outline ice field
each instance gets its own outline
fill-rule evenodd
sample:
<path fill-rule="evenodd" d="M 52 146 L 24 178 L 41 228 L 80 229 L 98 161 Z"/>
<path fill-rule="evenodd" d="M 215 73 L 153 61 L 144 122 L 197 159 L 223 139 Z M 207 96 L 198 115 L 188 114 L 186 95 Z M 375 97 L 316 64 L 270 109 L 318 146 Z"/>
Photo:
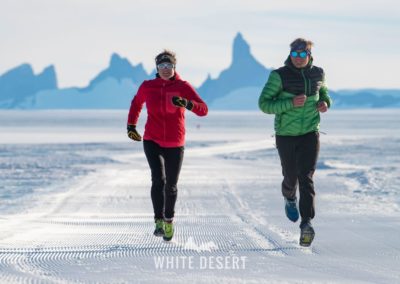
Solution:
<path fill-rule="evenodd" d="M 285 218 L 280 185 L 282 177 L 280 163 L 274 144 L 273 117 L 257 112 L 211 112 L 203 119 L 187 113 L 187 140 L 183 165 L 178 186 L 175 223 L 176 232 L 173 241 L 168 243 L 152 235 L 154 225 L 150 195 L 150 173 L 141 144 L 130 141 L 126 135 L 126 111 L 0 111 L 0 283 L 292 283 L 400 283 L 400 109 L 383 109 L 379 110 L 333 110 L 321 115 L 321 148 L 317 170 L 315 174 L 316 196 L 315 240 L 309 249 L 298 246 L 299 227 Z M 138 130 L 142 133 L 146 115 L 143 110 Z"/>

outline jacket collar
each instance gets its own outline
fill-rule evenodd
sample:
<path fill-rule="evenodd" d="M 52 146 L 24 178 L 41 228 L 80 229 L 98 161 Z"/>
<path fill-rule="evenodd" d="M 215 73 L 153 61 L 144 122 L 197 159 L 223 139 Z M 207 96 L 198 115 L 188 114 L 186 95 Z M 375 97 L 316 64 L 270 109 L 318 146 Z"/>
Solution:
<path fill-rule="evenodd" d="M 175 73 L 173 77 L 168 80 L 165 80 L 160 77 L 159 73 L 156 73 L 155 77 L 156 76 L 155 80 L 159 81 L 160 80 L 162 82 L 170 84 L 171 83 L 175 81 L 181 80 L 181 78 L 179 74 L 175 71 Z"/>

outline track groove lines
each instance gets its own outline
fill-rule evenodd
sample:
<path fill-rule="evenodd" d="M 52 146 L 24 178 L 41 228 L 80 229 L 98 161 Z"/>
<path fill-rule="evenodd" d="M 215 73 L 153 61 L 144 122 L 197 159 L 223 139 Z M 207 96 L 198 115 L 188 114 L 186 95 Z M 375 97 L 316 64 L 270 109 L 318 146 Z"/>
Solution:
<path fill-rule="evenodd" d="M 0 282 L 58 282 L 79 281 L 82 273 L 91 268 L 105 271 L 116 263 L 125 262 L 130 266 L 146 270 L 154 257 L 175 256 L 252 256 L 259 258 L 288 256 L 303 251 L 298 247 L 290 244 L 282 245 L 280 239 L 269 227 L 265 228 L 257 222 L 246 204 L 224 178 L 218 177 L 218 169 L 208 163 L 202 174 L 197 174 L 198 166 L 205 166 L 203 161 L 194 167 L 189 165 L 184 169 L 194 178 L 182 182 L 183 193 L 179 200 L 175 224 L 176 232 L 172 242 L 164 242 L 161 238 L 153 236 L 154 225 L 152 215 L 147 213 L 151 207 L 146 186 L 148 180 L 136 179 L 135 188 L 131 188 L 127 178 L 131 173 L 125 165 L 118 166 L 118 170 L 113 169 L 109 172 L 105 169 L 90 175 L 69 190 L 47 198 L 45 204 L 52 205 L 43 211 L 39 208 L 34 215 L 19 215 L 15 218 L 2 220 L 2 224 L 12 224 L 14 228 L 11 233 L 0 238 L 0 269 L 5 272 L 0 274 Z M 140 268 L 143 262 L 148 263 Z M 149 201 L 146 205 L 143 200 Z"/>
<path fill-rule="evenodd" d="M 287 246 L 282 245 L 279 240 L 273 237 L 273 233 L 268 230 L 269 229 L 259 225 L 255 219 L 248 213 L 249 209 L 237 195 L 232 188 L 227 180 L 224 180 L 223 185 L 224 190 L 223 191 L 225 199 L 243 225 L 251 231 L 248 235 L 253 235 L 255 239 L 261 240 L 260 239 L 264 240 L 270 244 L 268 245 L 273 246 L 266 251 L 270 252 L 275 252 L 279 255 L 285 255 L 283 256 L 291 255 L 295 252 L 303 252 L 307 253 L 318 254 L 318 250 L 312 246 L 313 247 L 307 248 L 303 248 L 296 244 Z"/>

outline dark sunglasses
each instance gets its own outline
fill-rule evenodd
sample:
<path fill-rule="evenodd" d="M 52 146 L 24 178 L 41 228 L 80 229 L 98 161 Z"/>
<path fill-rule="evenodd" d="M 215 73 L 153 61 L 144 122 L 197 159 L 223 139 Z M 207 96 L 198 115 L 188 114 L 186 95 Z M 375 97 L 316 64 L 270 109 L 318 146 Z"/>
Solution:
<path fill-rule="evenodd" d="M 174 68 L 174 64 L 170 63 L 161 63 L 157 65 L 158 69 L 172 69 Z"/>
<path fill-rule="evenodd" d="M 306 58 L 309 53 L 306 51 L 296 52 L 298 51 L 291 51 L 290 55 L 292 56 L 290 57 L 295 57 Z"/>

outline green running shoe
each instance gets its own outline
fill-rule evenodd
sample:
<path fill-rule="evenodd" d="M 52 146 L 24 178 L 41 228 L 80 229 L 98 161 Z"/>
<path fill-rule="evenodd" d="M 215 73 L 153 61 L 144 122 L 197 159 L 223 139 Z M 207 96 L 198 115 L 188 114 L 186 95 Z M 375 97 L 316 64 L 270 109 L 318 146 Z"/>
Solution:
<path fill-rule="evenodd" d="M 165 224 L 163 219 L 156 219 L 155 222 L 156 226 L 155 224 L 155 229 L 153 234 L 156 236 L 164 236 L 164 230 Z"/>
<path fill-rule="evenodd" d="M 174 233 L 174 229 L 173 224 L 172 222 L 165 222 L 165 232 L 163 237 L 164 241 L 170 241 L 172 238 Z"/>
<path fill-rule="evenodd" d="M 303 220 L 301 223 L 300 227 L 301 231 L 300 236 L 300 243 L 299 241 L 300 246 L 307 247 L 309 247 L 311 244 L 315 236 L 315 232 L 311 224 L 310 220 Z"/>

